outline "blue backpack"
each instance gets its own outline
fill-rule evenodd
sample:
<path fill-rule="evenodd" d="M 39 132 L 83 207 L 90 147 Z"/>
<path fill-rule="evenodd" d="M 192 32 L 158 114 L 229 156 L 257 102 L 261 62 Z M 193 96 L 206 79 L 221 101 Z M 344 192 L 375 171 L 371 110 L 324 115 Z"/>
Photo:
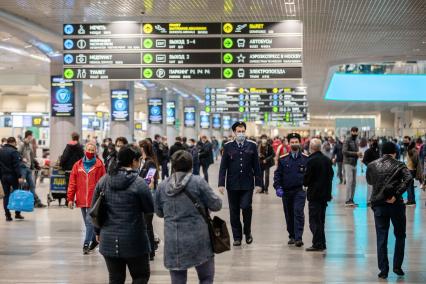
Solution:
<path fill-rule="evenodd" d="M 34 196 L 30 191 L 18 189 L 12 192 L 9 198 L 9 202 L 7 208 L 10 210 L 15 211 L 28 212 L 32 212 L 34 209 Z"/>

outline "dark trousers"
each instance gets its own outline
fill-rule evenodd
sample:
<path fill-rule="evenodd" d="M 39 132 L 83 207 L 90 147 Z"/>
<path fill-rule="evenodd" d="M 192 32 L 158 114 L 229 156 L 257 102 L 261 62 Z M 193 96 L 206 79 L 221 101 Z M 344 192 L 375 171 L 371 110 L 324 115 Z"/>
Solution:
<path fill-rule="evenodd" d="M 252 208 L 252 204 L 253 190 L 228 190 L 228 197 L 230 212 L 230 219 L 232 230 L 234 240 L 242 240 L 242 233 L 244 232 L 246 236 L 251 234 Z M 240 217 L 240 208 L 242 211 L 244 227 L 243 231 Z"/>
<path fill-rule="evenodd" d="M 153 218 L 154 214 L 150 213 L 152 214 L 144 214 L 144 218 L 146 223 L 147 228 L 147 232 L 150 244 L 151 250 L 151 254 L 155 254 L 156 245 L 155 241 L 153 225 Z"/>
<path fill-rule="evenodd" d="M 270 168 L 265 168 L 267 169 L 262 169 L 261 174 L 261 175 L 263 179 L 263 186 L 262 191 L 264 192 L 268 192 L 270 176 Z"/>
<path fill-rule="evenodd" d="M 148 283 L 150 276 L 150 271 L 149 258 L 148 254 L 135 258 L 120 258 L 108 257 L 104 256 L 107 267 L 109 274 L 109 284 L 124 284 L 126 279 L 126 265 L 128 268 L 131 276 L 133 280 L 132 283 L 135 284 L 143 284 Z"/>
<path fill-rule="evenodd" d="M 378 267 L 380 271 L 387 273 L 389 269 L 388 253 L 387 246 L 390 221 L 392 222 L 394 229 L 394 234 L 396 239 L 395 244 L 393 263 L 393 268 L 401 268 L 403 262 L 404 256 L 406 232 L 406 222 L 405 205 L 400 203 L 396 204 L 388 204 L 373 207 L 377 240 L 377 245 Z"/>
<path fill-rule="evenodd" d="M 204 178 L 207 182 L 208 184 L 209 179 L 208 174 L 208 170 L 210 165 L 208 164 L 201 164 L 202 169 Z"/>
<path fill-rule="evenodd" d="M 9 201 L 10 195 L 12 191 L 12 190 L 17 189 L 19 188 L 19 184 L 18 179 L 12 176 L 6 175 L 2 177 L 1 181 L 4 193 L 3 204 L 4 209 L 6 218 L 11 216 L 11 212 L 7 208 Z M 19 211 L 15 211 L 16 216 L 17 215 L 21 214 L 20 213 Z"/>
<path fill-rule="evenodd" d="M 287 227 L 287 230 L 289 234 L 289 238 L 297 241 L 302 239 L 304 228 L 304 222 L 305 218 L 304 214 L 304 210 L 306 198 L 306 192 L 302 189 L 297 189 L 293 190 L 287 190 L 285 191 L 282 199 Z"/>
<path fill-rule="evenodd" d="M 168 160 L 162 161 L 161 165 L 161 169 L 162 173 L 161 172 L 162 179 L 163 181 L 166 177 L 170 177 L 169 176 L 168 161 L 166 161 Z"/>
<path fill-rule="evenodd" d="M 214 262 L 214 258 L 212 258 L 206 262 L 195 267 L 199 279 L 199 283 L 202 284 L 213 284 L 214 282 L 215 266 Z M 170 270 L 171 279 L 171 283 L 174 284 L 186 284 L 187 282 L 187 270 Z"/>
<path fill-rule="evenodd" d="M 313 235 L 312 245 L 316 248 L 320 248 L 325 249 L 326 247 L 326 241 L 324 229 L 325 223 L 325 217 L 327 205 L 327 201 L 309 201 L 308 205 L 309 211 L 309 226 L 311 231 Z"/>
<path fill-rule="evenodd" d="M 200 175 L 200 164 L 196 163 L 194 163 L 193 166 L 193 175 Z"/>
<path fill-rule="evenodd" d="M 344 180 L 343 175 L 343 162 L 337 162 L 337 175 L 339 179 L 340 183 L 343 183 Z"/>
<path fill-rule="evenodd" d="M 416 203 L 415 198 L 415 188 L 414 184 L 415 180 L 414 178 L 416 175 L 416 171 L 410 170 L 410 172 L 413 178 L 409 185 L 407 189 L 407 202 L 412 203 Z"/>

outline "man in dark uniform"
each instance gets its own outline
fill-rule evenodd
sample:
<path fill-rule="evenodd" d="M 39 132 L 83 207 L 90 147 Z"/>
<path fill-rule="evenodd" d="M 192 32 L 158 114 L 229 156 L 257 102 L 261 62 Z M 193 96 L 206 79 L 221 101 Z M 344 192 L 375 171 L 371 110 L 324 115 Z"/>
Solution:
<path fill-rule="evenodd" d="M 303 180 L 308 160 L 308 155 L 302 153 L 300 145 L 301 139 L 300 135 L 296 133 L 292 133 L 287 136 L 291 149 L 291 152 L 285 154 L 279 158 L 277 168 L 274 174 L 274 187 L 276 190 L 276 195 L 282 199 L 289 238 L 288 244 L 291 245 L 295 244 L 298 247 L 304 246 L 303 245 L 302 237 L 304 228 L 304 210 L 306 198 L 306 193 L 303 188 Z"/>
<path fill-rule="evenodd" d="M 233 246 L 241 246 L 242 237 L 243 231 L 246 238 L 246 243 L 250 244 L 254 241 L 251 233 L 252 205 L 253 190 L 260 192 L 262 184 L 260 165 L 256 142 L 246 139 L 246 124 L 243 122 L 237 122 L 231 127 L 235 135 L 235 140 L 225 144 L 219 172 L 219 191 L 224 195 L 225 187 L 225 183 L 227 188 L 230 213 L 230 218 L 234 241 Z M 242 228 L 240 219 L 240 209 L 242 210 L 244 230 Z"/>

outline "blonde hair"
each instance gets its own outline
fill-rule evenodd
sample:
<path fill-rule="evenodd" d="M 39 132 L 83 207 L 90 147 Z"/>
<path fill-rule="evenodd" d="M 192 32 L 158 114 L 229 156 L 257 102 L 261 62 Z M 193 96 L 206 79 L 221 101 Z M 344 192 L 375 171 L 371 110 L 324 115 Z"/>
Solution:
<path fill-rule="evenodd" d="M 92 141 L 88 141 L 85 145 L 85 149 L 87 149 L 87 146 L 91 145 L 94 146 L 95 150 L 96 153 L 97 149 L 96 143 L 95 143 Z"/>

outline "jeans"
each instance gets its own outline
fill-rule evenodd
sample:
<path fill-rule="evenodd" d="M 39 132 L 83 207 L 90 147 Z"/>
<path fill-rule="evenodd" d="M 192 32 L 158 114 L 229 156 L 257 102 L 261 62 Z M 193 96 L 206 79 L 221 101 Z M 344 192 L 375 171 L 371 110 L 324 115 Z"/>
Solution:
<path fill-rule="evenodd" d="M 325 223 L 325 215 L 327 206 L 327 202 L 323 201 L 309 201 L 308 207 L 309 209 L 309 226 L 311 231 L 313 235 L 313 239 L 312 241 L 313 247 L 325 249 L 326 247 L 326 241 L 324 229 Z"/>
<path fill-rule="evenodd" d="M 393 269 L 401 268 L 403 262 L 404 256 L 406 232 L 406 222 L 405 205 L 400 203 L 395 204 L 387 204 L 373 207 L 377 241 L 377 247 L 378 267 L 381 272 L 387 273 L 389 269 L 388 253 L 387 246 L 390 221 L 392 222 L 394 228 L 395 242 L 393 265 Z"/>
<path fill-rule="evenodd" d="M 194 163 L 193 166 L 193 175 L 200 175 L 200 164 L 198 163 Z"/>
<path fill-rule="evenodd" d="M 261 174 L 262 178 L 264 179 L 263 186 L 263 190 L 264 192 L 268 192 L 269 186 L 270 172 L 270 168 L 265 168 L 267 169 L 262 169 Z"/>
<path fill-rule="evenodd" d="M 161 171 L 162 173 L 161 172 L 162 180 L 163 180 L 167 177 L 169 177 L 169 175 L 168 162 L 169 161 L 166 160 L 162 161 L 161 166 Z"/>
<path fill-rule="evenodd" d="M 253 190 L 228 190 L 228 197 L 230 213 L 230 221 L 234 240 L 242 240 L 242 235 L 243 231 L 246 236 L 251 235 L 252 210 L 252 204 Z M 243 230 L 240 218 L 240 209 L 242 210 L 244 228 Z"/>
<path fill-rule="evenodd" d="M 215 266 L 214 262 L 214 258 L 211 258 L 211 259 L 204 263 L 200 265 L 195 267 L 199 279 L 199 283 L 202 284 L 210 284 L 214 283 Z M 171 279 L 171 283 L 174 284 L 186 284 L 187 282 L 187 270 L 172 270 L 170 271 Z"/>
<path fill-rule="evenodd" d="M 356 166 L 351 165 L 347 164 L 344 164 L 346 179 L 346 202 L 352 202 L 354 201 L 354 197 L 356 185 L 356 174 L 357 176 L 356 170 Z"/>
<path fill-rule="evenodd" d="M 90 209 L 91 208 L 81 208 L 81 210 L 86 229 L 85 236 L 84 245 L 89 245 L 91 241 L 96 241 L 96 237 L 90 215 L 88 214 Z"/>
<path fill-rule="evenodd" d="M 416 203 L 415 198 L 415 189 L 414 184 L 415 180 L 414 178 L 416 175 L 416 171 L 410 170 L 410 172 L 413 178 L 409 185 L 407 189 L 407 202 L 410 203 Z"/>
<path fill-rule="evenodd" d="M 344 180 L 343 175 L 343 163 L 341 162 L 337 162 L 337 175 L 339 179 L 339 180 L 342 184 Z"/>
<path fill-rule="evenodd" d="M 144 284 L 148 283 L 150 276 L 150 269 L 149 258 L 148 254 L 142 255 L 144 256 L 133 258 L 126 258 L 104 257 L 107 267 L 109 274 L 109 284 L 124 284 L 126 279 L 126 265 L 128 268 L 133 281 L 131 282 L 134 284 Z"/>
<path fill-rule="evenodd" d="M 208 171 L 210 165 L 208 164 L 201 164 L 202 169 L 204 178 L 207 182 L 208 184 L 209 180 Z"/>
<path fill-rule="evenodd" d="M 11 217 L 11 213 L 10 212 L 7 208 L 9 201 L 10 195 L 12 190 L 17 189 L 19 186 L 18 179 L 12 176 L 8 175 L 4 175 L 1 180 L 2 185 L 4 193 L 3 204 L 4 209 L 6 218 L 7 217 Z M 21 214 L 20 213 L 19 211 L 15 211 L 16 216 L 17 215 Z"/>
<path fill-rule="evenodd" d="M 294 190 L 286 190 L 283 195 L 282 199 L 287 227 L 287 230 L 289 234 L 289 238 L 297 241 L 302 239 L 304 228 L 304 220 L 305 222 L 304 210 L 306 199 L 306 192 L 302 189 L 296 189 Z"/>
<path fill-rule="evenodd" d="M 35 191 L 35 184 L 34 182 L 32 170 L 27 167 L 21 167 L 21 175 L 25 180 L 28 185 L 29 189 L 32 193 L 34 195 L 34 199 L 36 204 L 41 202 L 38 196 Z"/>

